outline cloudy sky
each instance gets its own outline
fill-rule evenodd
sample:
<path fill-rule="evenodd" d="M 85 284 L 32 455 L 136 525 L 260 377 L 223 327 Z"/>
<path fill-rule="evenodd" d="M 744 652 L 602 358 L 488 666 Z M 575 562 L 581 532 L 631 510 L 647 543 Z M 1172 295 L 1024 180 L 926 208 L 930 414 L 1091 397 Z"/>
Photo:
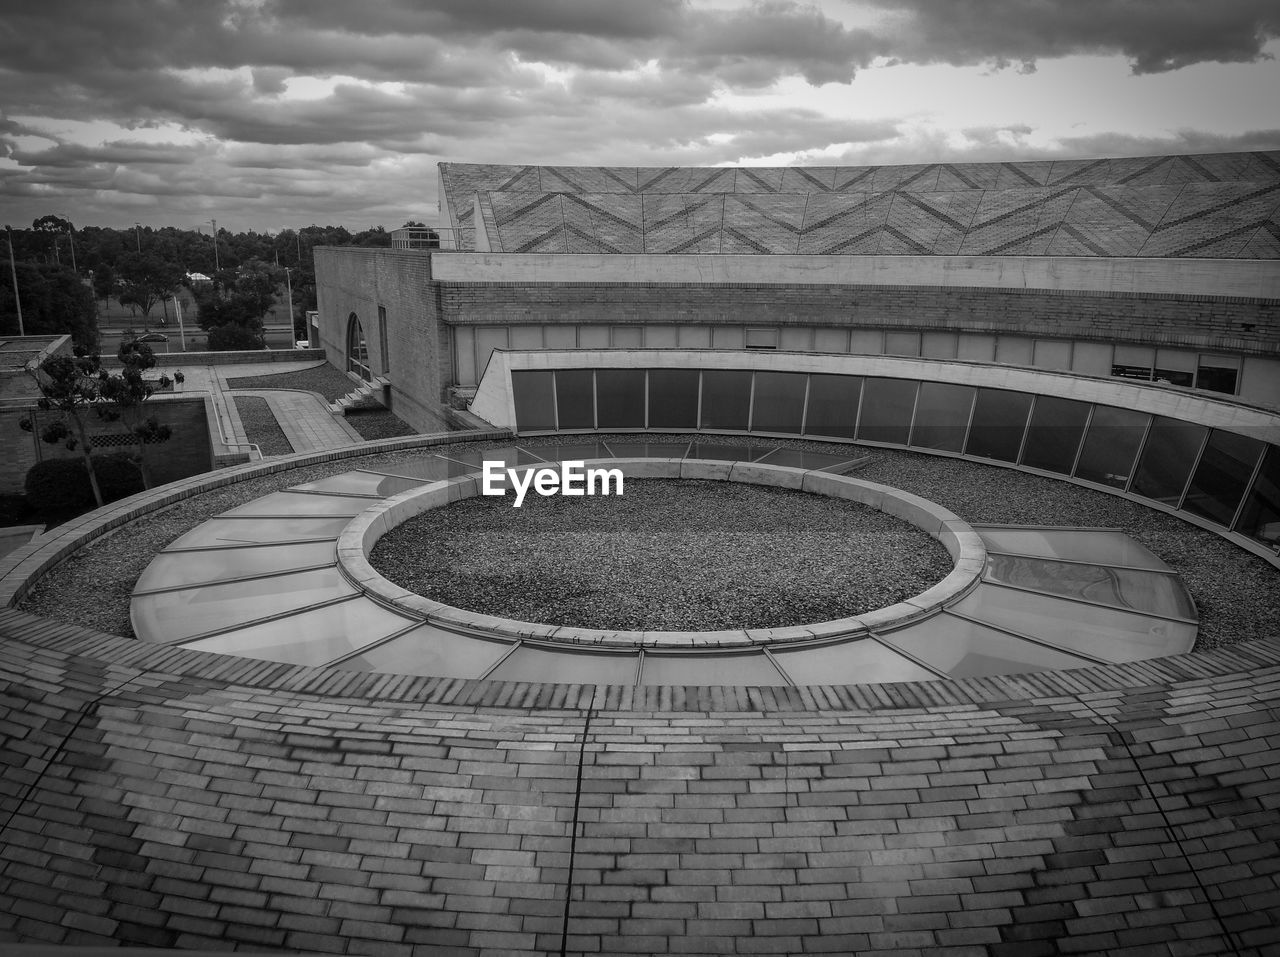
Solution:
<path fill-rule="evenodd" d="M 87 0 L 0 0 L 0 219 L 18 226 L 51 212 L 81 225 L 194 227 L 212 218 L 234 231 L 320 224 L 396 227 L 409 219 L 438 222 L 435 166 L 439 161 L 588 165 L 758 165 L 883 163 L 1135 155 L 1280 147 L 1280 4 L 1273 0 Z"/>

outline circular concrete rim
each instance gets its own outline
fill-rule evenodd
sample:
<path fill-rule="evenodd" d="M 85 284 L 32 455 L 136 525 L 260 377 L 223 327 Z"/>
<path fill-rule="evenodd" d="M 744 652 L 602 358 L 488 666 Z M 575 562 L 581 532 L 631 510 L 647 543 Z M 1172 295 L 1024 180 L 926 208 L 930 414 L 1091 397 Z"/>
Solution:
<path fill-rule="evenodd" d="M 395 495 L 357 515 L 337 539 L 338 568 L 354 585 L 375 601 L 442 627 L 515 639 L 533 639 L 574 645 L 619 648 L 739 648 L 860 636 L 875 630 L 892 629 L 935 614 L 964 597 L 979 584 L 988 558 L 983 540 L 968 523 L 936 503 L 898 489 L 845 476 L 782 466 L 689 459 L 592 459 L 584 464 L 620 469 L 626 479 L 695 479 L 728 481 L 796 490 L 857 502 L 908 522 L 940 542 L 952 557 L 954 569 L 939 582 L 904 601 L 857 616 L 778 628 L 707 631 L 645 631 L 603 630 L 527 622 L 469 611 L 420 596 L 385 579 L 367 560 L 376 542 L 393 528 L 426 511 L 481 494 L 478 475 L 438 482 Z M 542 467 L 532 464 L 516 467 L 522 471 Z"/>

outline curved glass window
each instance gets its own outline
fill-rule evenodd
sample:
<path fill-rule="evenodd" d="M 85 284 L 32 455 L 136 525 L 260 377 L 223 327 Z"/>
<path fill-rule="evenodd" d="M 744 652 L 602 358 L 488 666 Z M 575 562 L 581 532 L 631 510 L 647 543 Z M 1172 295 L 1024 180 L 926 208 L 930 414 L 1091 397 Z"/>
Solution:
<path fill-rule="evenodd" d="M 975 392 L 973 387 L 943 383 L 925 382 L 921 385 L 916 407 L 914 428 L 910 442 L 914 446 L 956 452 L 960 452 L 964 446 Z"/>
<path fill-rule="evenodd" d="M 697 429 L 698 422 L 699 371 L 695 369 L 651 369 L 649 373 L 648 417 L 649 427 L 655 429 Z"/>
<path fill-rule="evenodd" d="M 1280 544 L 1280 447 L 1270 446 L 1257 478 L 1241 512 L 1236 530 L 1252 538 L 1273 546 Z"/>
<path fill-rule="evenodd" d="M 641 429 L 645 427 L 646 402 L 646 375 L 644 370 L 622 369 L 603 369 L 598 371 L 596 379 L 598 427 L 602 429 Z"/>
<path fill-rule="evenodd" d="M 703 373 L 701 417 L 701 428 L 747 431 L 749 421 L 752 375 L 751 371 L 721 370 L 708 370 Z"/>
<path fill-rule="evenodd" d="M 555 398 L 553 372 L 538 370 L 513 370 L 510 375 L 518 430 L 552 430 L 556 429 Z"/>
<path fill-rule="evenodd" d="M 1157 415 L 1153 422 L 1139 460 L 1131 490 L 1140 495 L 1176 507 L 1181 500 L 1182 494 L 1207 432 L 1205 427 Z"/>
<path fill-rule="evenodd" d="M 1259 440 L 1216 429 L 1211 433 L 1191 481 L 1183 506 L 1185 510 L 1220 524 L 1230 526 L 1264 447 Z"/>
<path fill-rule="evenodd" d="M 797 434 L 801 432 L 805 403 L 807 376 L 803 373 L 757 371 L 755 375 L 755 384 L 751 427 L 753 431 Z"/>
<path fill-rule="evenodd" d="M 358 374 L 363 380 L 369 381 L 373 378 L 369 366 L 368 347 L 362 327 L 357 315 L 353 312 L 349 315 L 347 334 L 346 352 L 347 356 L 347 371 Z"/>
<path fill-rule="evenodd" d="M 1037 395 L 1022 457 L 1022 465 L 1062 474 L 1070 474 L 1074 464 L 1090 409 L 1086 402 Z"/>
<path fill-rule="evenodd" d="M 862 382 L 861 377 L 829 374 L 812 374 L 810 378 L 808 404 L 805 425 L 805 434 L 848 438 L 852 439 L 855 433 Z"/>
<path fill-rule="evenodd" d="M 993 389 L 982 388 L 978 390 L 965 453 L 1010 462 L 1017 461 L 1031 405 L 1031 398 L 1029 394 Z"/>
<path fill-rule="evenodd" d="M 1147 414 L 1119 408 L 1097 405 L 1094 409 L 1075 472 L 1076 477 L 1121 489 L 1128 485 L 1138 450 L 1150 418 Z"/>
<path fill-rule="evenodd" d="M 594 374 L 591 370 L 557 370 L 555 374 L 556 400 L 559 429 L 591 429 L 595 427 Z"/>
<path fill-rule="evenodd" d="M 861 409 L 858 430 L 858 439 L 906 445 L 910 430 L 917 389 L 919 384 L 916 380 L 868 377 L 864 381 Z"/>

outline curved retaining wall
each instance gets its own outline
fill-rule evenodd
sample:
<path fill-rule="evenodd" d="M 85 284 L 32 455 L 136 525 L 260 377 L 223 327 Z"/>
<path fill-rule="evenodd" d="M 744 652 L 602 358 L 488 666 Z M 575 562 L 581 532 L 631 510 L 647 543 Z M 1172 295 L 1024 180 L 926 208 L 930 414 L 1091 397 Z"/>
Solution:
<path fill-rule="evenodd" d="M 363 954 L 727 953 L 1002 954 L 1271 954 L 1280 946 L 1280 723 L 1280 638 L 1251 642 L 1220 651 L 1070 672 L 897 685 L 812 688 L 706 688 L 545 685 L 340 673 L 146 645 L 9 610 L 0 612 L 0 823 L 0 940 Z M 39 569 L 61 546 L 196 490 L 166 490 L 86 520 L 17 561 L 22 570 Z M 207 478 L 211 485 L 339 455 L 328 453 Z"/>
<path fill-rule="evenodd" d="M 531 637 L 591 646 L 752 647 L 765 643 L 812 640 L 815 634 L 841 636 L 894 627 L 936 612 L 976 587 L 986 565 L 986 549 L 979 535 L 954 513 L 918 496 L 878 484 L 842 476 L 762 464 L 672 459 L 604 459 L 587 461 L 586 466 L 616 468 L 628 479 L 709 479 L 794 489 L 856 502 L 905 520 L 941 542 L 955 563 L 951 572 L 929 589 L 902 602 L 855 617 L 802 626 L 696 632 L 606 631 L 519 622 L 464 610 L 414 594 L 382 577 L 367 560 L 378 540 L 391 529 L 429 510 L 481 494 L 477 481 L 464 479 L 402 493 L 361 513 L 345 528 L 337 543 L 338 565 L 347 579 L 378 602 L 445 627 L 472 629 L 512 639 Z"/>

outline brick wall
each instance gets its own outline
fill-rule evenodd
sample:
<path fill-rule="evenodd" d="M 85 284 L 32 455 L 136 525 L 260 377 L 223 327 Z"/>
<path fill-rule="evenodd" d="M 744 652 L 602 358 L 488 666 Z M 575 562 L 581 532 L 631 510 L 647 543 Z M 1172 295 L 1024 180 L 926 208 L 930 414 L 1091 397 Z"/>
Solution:
<path fill-rule="evenodd" d="M 1280 301 L 1243 298 L 962 288 L 809 285 L 576 284 L 439 283 L 438 292 L 442 314 L 448 323 L 491 324 L 710 323 L 837 326 L 926 330 L 943 329 L 1207 348 L 1237 353 L 1280 356 Z"/>
<path fill-rule="evenodd" d="M 446 427 L 437 410 L 452 374 L 452 355 L 448 329 L 440 320 L 438 291 L 430 281 L 430 257 L 422 253 L 381 249 L 319 248 L 315 251 L 321 346 L 330 363 L 345 371 L 347 326 L 352 312 L 359 318 L 367 343 L 370 368 L 377 374 L 387 374 L 392 382 L 391 397 L 393 411 L 411 426 L 423 432 L 441 431 Z M 379 305 L 386 311 L 388 369 L 382 365 L 383 351 L 378 316 Z"/>
<path fill-rule="evenodd" d="M 171 440 L 156 448 L 159 453 L 152 456 L 151 463 L 156 485 L 208 471 L 212 468 L 210 437 L 204 398 L 197 396 L 183 396 L 148 402 L 148 411 L 173 430 Z M 59 457 L 79 457 L 81 451 L 68 451 L 60 444 L 47 444 L 39 439 L 39 425 L 30 433 L 21 430 L 17 422 L 26 414 L 53 416 L 30 409 L 25 410 L 6 408 L 0 411 L 0 433 L 6 453 L 0 460 L 0 493 L 22 493 L 26 474 L 36 462 Z M 91 415 L 88 420 L 91 434 L 117 434 L 126 431 L 121 423 L 103 423 Z M 132 452 L 131 446 L 111 446 L 98 450 L 108 452 Z"/>

